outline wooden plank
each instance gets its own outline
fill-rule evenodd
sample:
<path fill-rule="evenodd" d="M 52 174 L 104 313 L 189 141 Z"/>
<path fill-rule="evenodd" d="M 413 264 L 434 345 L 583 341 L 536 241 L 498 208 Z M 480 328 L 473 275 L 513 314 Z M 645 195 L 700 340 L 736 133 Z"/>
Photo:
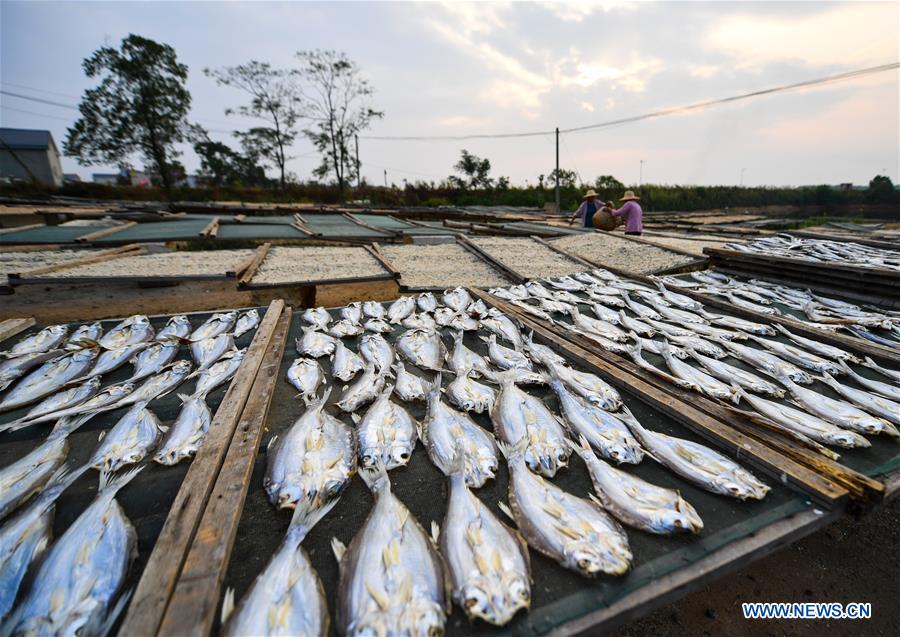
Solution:
<path fill-rule="evenodd" d="M 805 466 L 783 455 L 778 451 L 739 431 L 678 398 L 670 392 L 651 384 L 646 372 L 629 361 L 600 350 L 591 345 L 574 342 L 571 338 L 577 336 L 574 332 L 551 327 L 525 314 L 513 305 L 486 292 L 470 288 L 470 292 L 516 319 L 559 351 L 595 370 L 622 391 L 631 394 L 649 406 L 662 412 L 732 454 L 750 462 L 777 479 L 784 479 L 799 490 L 830 506 L 840 503 L 849 495 L 847 489 L 822 476 Z"/>
<path fill-rule="evenodd" d="M 396 237 L 402 235 L 402 232 L 385 228 L 379 228 L 359 219 L 349 212 L 346 212 L 341 215 L 359 226 L 366 228 L 380 234 L 392 235 Z"/>
<path fill-rule="evenodd" d="M 269 344 L 263 361 L 218 475 L 159 630 L 159 635 L 187 635 L 204 636 L 210 634 L 221 594 L 221 588 L 229 562 L 265 423 L 279 373 L 292 314 L 291 308 L 287 308 L 282 313 Z"/>
<path fill-rule="evenodd" d="M 467 237 L 461 234 L 456 234 L 456 241 L 465 248 L 481 259 L 502 272 L 515 283 L 520 284 L 526 282 L 528 279 L 474 243 Z"/>
<path fill-rule="evenodd" d="M 381 266 L 387 270 L 395 278 L 400 278 L 401 274 L 386 257 L 386 256 L 377 249 L 377 244 L 367 245 L 362 247 L 377 260 Z"/>
<path fill-rule="evenodd" d="M 9 273 L 9 279 L 32 278 L 49 273 L 67 269 L 78 266 L 108 261 L 125 257 L 135 256 L 146 253 L 138 244 L 133 243 L 123 246 L 94 255 L 39 268 L 20 273 Z"/>
<path fill-rule="evenodd" d="M 200 231 L 199 236 L 210 238 L 216 238 L 218 232 L 220 221 L 220 216 L 214 216 L 206 226 Z"/>
<path fill-rule="evenodd" d="M 242 290 L 255 290 L 279 288 L 330 285 L 353 284 L 395 280 L 394 274 L 387 273 L 383 274 L 363 277 L 339 278 L 315 280 L 305 280 L 285 282 L 267 283 L 250 283 L 239 286 Z"/>
<path fill-rule="evenodd" d="M 233 219 L 235 223 L 242 223 L 246 221 L 247 215 L 242 213 L 234 215 Z"/>
<path fill-rule="evenodd" d="M 842 507 L 827 512 L 816 509 L 810 509 L 768 525 L 753 534 L 731 543 L 705 556 L 693 564 L 662 576 L 610 604 L 560 626 L 547 633 L 548 637 L 571 637 L 577 635 L 596 635 L 600 632 L 611 631 L 625 623 L 674 601 L 718 579 L 821 529 L 839 519 L 843 513 Z"/>
<path fill-rule="evenodd" d="M 700 257 L 702 258 L 696 258 L 692 261 L 687 263 L 657 270 L 652 273 L 661 276 L 678 274 L 706 269 L 709 264 L 709 259 Z"/>
<path fill-rule="evenodd" d="M 105 228 L 79 236 L 74 240 L 77 242 L 87 242 L 112 235 L 137 225 L 137 221 L 130 221 L 123 224 Z"/>
<path fill-rule="evenodd" d="M 311 237 L 319 237 L 322 235 L 314 232 L 304 225 L 296 221 L 290 225 L 304 234 Z"/>
<path fill-rule="evenodd" d="M 246 285 L 255 275 L 259 267 L 265 259 L 272 245 L 271 242 L 266 242 L 257 248 L 250 262 L 246 267 L 239 271 L 238 285 Z"/>
<path fill-rule="evenodd" d="M 120 635 L 155 635 L 161 623 L 208 499 L 258 372 L 284 307 L 284 300 L 276 299 L 271 302 L 247 352 L 244 361 L 230 385 L 213 419 L 203 444 L 191 464 L 173 503 L 132 599 L 119 632 Z"/>
<path fill-rule="evenodd" d="M 7 228 L 0 228 L 0 235 L 10 234 L 21 231 L 29 230 L 37 228 L 43 228 L 47 224 L 39 223 L 34 224 L 30 224 L 21 226 L 15 226 Z M 0 210 L 0 214 L 2 214 L 2 210 Z"/>
<path fill-rule="evenodd" d="M 0 342 L 10 338 L 34 325 L 36 321 L 35 321 L 34 317 L 29 317 L 25 318 L 15 318 L 3 320 L 0 324 Z"/>

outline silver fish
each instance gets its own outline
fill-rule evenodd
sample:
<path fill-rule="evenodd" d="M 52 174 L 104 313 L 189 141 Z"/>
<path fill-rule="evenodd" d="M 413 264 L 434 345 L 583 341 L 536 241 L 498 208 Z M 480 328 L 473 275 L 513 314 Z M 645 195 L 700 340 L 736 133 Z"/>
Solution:
<path fill-rule="evenodd" d="M 46 441 L 18 460 L 0 470 L 0 519 L 5 517 L 34 494 L 41 491 L 52 475 L 65 461 L 69 447 L 67 437 L 78 425 L 62 421 L 51 433 Z"/>
<path fill-rule="evenodd" d="M 99 345 L 103 348 L 108 350 L 121 348 L 125 346 L 149 341 L 153 339 L 155 334 L 154 330 L 146 316 L 142 315 L 134 315 L 124 320 L 107 332 L 99 341 Z"/>
<path fill-rule="evenodd" d="M 47 552 L 29 588 L 5 627 L 12 635 L 99 635 L 107 632 L 124 606 L 125 596 L 114 608 L 110 608 L 122 588 L 131 565 L 137 554 L 135 530 L 115 499 L 117 492 L 131 481 L 140 469 L 114 477 L 109 476 L 101 482 L 100 491 L 94 500 Z"/>
<path fill-rule="evenodd" d="M 394 391 L 401 400 L 408 402 L 415 400 L 425 400 L 427 392 L 426 383 L 418 376 L 406 370 L 402 362 L 398 361 L 391 366 L 395 374 L 395 382 Z"/>
<path fill-rule="evenodd" d="M 71 471 L 64 467 L 59 468 L 48 481 L 42 492 L 24 509 L 0 528 L 0 622 L 4 619 L 11 610 L 30 566 L 41 558 L 52 539 L 52 530 L 56 499 L 88 468 L 84 466 L 77 470 Z"/>
<path fill-rule="evenodd" d="M 617 390 L 594 374 L 579 371 L 565 365 L 550 361 L 544 364 L 552 376 L 561 380 L 590 403 L 608 411 L 616 411 L 622 404 L 621 396 Z"/>
<path fill-rule="evenodd" d="M 672 291 L 667 288 L 662 281 L 657 280 L 656 284 L 660 292 L 666 301 L 675 306 L 683 310 L 698 311 L 703 309 L 702 304 L 688 296 L 678 293 Z"/>
<path fill-rule="evenodd" d="M 446 290 L 441 297 L 443 304 L 456 312 L 462 312 L 472 303 L 472 299 L 468 291 L 460 287 Z"/>
<path fill-rule="evenodd" d="M 315 359 L 301 358 L 297 358 L 292 364 L 288 370 L 286 377 L 289 382 L 298 390 L 299 394 L 304 400 L 308 400 L 316 396 L 319 388 L 325 379 L 324 373 L 321 367 Z"/>
<path fill-rule="evenodd" d="M 302 325 L 301 329 L 303 334 L 301 338 L 296 339 L 296 350 L 301 355 L 307 355 L 316 358 L 330 355 L 334 352 L 335 346 L 335 339 L 333 337 Z"/>
<path fill-rule="evenodd" d="M 843 385 L 826 373 L 823 376 L 823 381 L 840 395 L 862 409 L 889 421 L 895 425 L 900 425 L 900 403 L 896 402 L 875 394 Z M 889 429 L 884 432 L 893 435 Z"/>
<path fill-rule="evenodd" d="M 195 375 L 209 367 L 218 360 L 227 352 L 235 349 L 233 336 L 228 333 L 222 333 L 217 336 L 197 341 L 192 342 L 191 347 L 191 353 L 194 360 L 198 365 Z"/>
<path fill-rule="evenodd" d="M 706 324 L 708 321 L 699 315 L 689 311 L 672 307 L 668 307 L 660 303 L 658 299 L 654 298 L 651 304 L 664 319 L 670 321 L 683 325 L 694 324 Z"/>
<path fill-rule="evenodd" d="M 788 330 L 780 324 L 774 324 L 774 327 L 782 334 L 796 343 L 817 354 L 833 360 L 842 360 L 859 364 L 860 360 L 853 355 L 837 347 L 824 343 L 796 335 Z"/>
<path fill-rule="evenodd" d="M 472 411 L 479 413 L 490 410 L 496 400 L 496 392 L 491 388 L 472 379 L 473 369 L 465 369 L 458 374 L 453 382 L 447 386 L 447 395 L 454 404 L 465 411 Z"/>
<path fill-rule="evenodd" d="M 257 309 L 250 309 L 239 317 L 235 325 L 235 328 L 233 334 L 234 338 L 238 338 L 245 333 L 256 328 L 259 325 L 260 317 Z"/>
<path fill-rule="evenodd" d="M 187 315 L 177 315 L 170 318 L 166 324 L 156 335 L 156 340 L 160 341 L 186 339 L 191 331 L 191 325 Z"/>
<path fill-rule="evenodd" d="M 0 353 L 4 357 L 10 358 L 24 355 L 50 351 L 60 348 L 65 341 L 68 334 L 68 327 L 65 325 L 53 325 L 44 328 L 38 332 L 23 338 L 16 343 L 10 350 Z"/>
<path fill-rule="evenodd" d="M 640 463 L 645 453 L 626 425 L 613 414 L 592 405 L 569 392 L 561 380 L 554 378 L 549 384 L 557 396 L 564 422 L 568 430 L 575 438 L 584 437 L 602 456 L 619 464 L 623 463 L 636 464 Z"/>
<path fill-rule="evenodd" d="M 588 469 L 599 504 L 623 524 L 655 534 L 668 535 L 685 532 L 699 534 L 703 527 L 703 522 L 694 507 L 683 498 L 678 491 L 658 486 L 612 466 L 595 455 L 586 439 L 582 437 L 579 445 L 571 443 L 574 451 L 580 455 Z"/>
<path fill-rule="evenodd" d="M 329 634 L 330 618 L 323 585 L 301 545 L 306 536 L 319 520 L 324 517 L 338 501 L 312 511 L 296 508 L 285 537 L 263 571 L 256 577 L 251 587 L 235 609 L 232 589 L 227 589 L 223 605 L 221 634 L 225 637 L 242 637 L 250 634 L 259 637 L 273 637 L 283 635 L 293 635 L 307 637 L 325 637 Z"/>
<path fill-rule="evenodd" d="M 367 320 L 363 325 L 363 327 L 366 331 L 383 334 L 390 333 L 394 330 L 389 323 L 381 319 L 373 319 L 375 318 Z"/>
<path fill-rule="evenodd" d="M 736 384 L 746 390 L 780 398 L 784 396 L 784 390 L 772 383 L 750 372 L 724 362 L 703 355 L 688 347 L 687 352 L 713 376 L 724 382 Z"/>
<path fill-rule="evenodd" d="M 448 327 L 455 330 L 472 331 L 477 331 L 480 325 L 479 321 L 465 314 L 456 314 L 449 323 Z"/>
<path fill-rule="evenodd" d="M 49 360 L 57 358 L 65 354 L 63 350 L 52 350 L 47 352 L 38 352 L 30 354 L 26 354 L 12 358 L 6 359 L 0 359 L 0 391 L 4 390 L 16 380 L 35 367 L 44 363 Z"/>
<path fill-rule="evenodd" d="M 566 364 L 566 360 L 552 349 L 533 340 L 534 334 L 529 332 L 528 341 L 524 343 L 524 348 L 531 359 L 535 362 L 546 366 L 551 363 Z"/>
<path fill-rule="evenodd" d="M 303 415 L 284 433 L 272 438 L 267 447 L 267 465 L 263 485 L 272 504 L 278 508 L 296 508 L 307 511 L 312 511 L 338 499 L 348 485 L 356 470 L 356 436 L 350 427 L 324 410 L 330 391 L 326 391 L 321 398 L 310 403 Z"/>
<path fill-rule="evenodd" d="M 101 434 L 100 443 L 88 462 L 89 466 L 107 474 L 115 472 L 126 465 L 140 463 L 155 446 L 159 439 L 163 428 L 157 416 L 147 408 L 147 403 L 142 401 L 134 404 L 117 422 L 110 430 Z"/>
<path fill-rule="evenodd" d="M 133 358 L 143 350 L 147 348 L 148 344 L 144 342 L 139 342 L 112 349 L 102 351 L 91 369 L 82 377 L 95 376 L 101 376 L 117 369 Z"/>
<path fill-rule="evenodd" d="M 383 466 L 387 471 L 407 464 L 416 445 L 418 424 L 404 408 L 390 400 L 394 387 L 388 383 L 357 426 L 359 463 L 362 467 L 369 468 Z"/>
<path fill-rule="evenodd" d="M 48 361 L 21 379 L 6 395 L 0 404 L 0 412 L 7 411 L 21 407 L 37 401 L 58 390 L 68 383 L 85 375 L 92 366 L 98 355 L 100 349 L 93 347 L 73 351 Z"/>
<path fill-rule="evenodd" d="M 405 332 L 397 339 L 396 344 L 398 352 L 411 363 L 423 369 L 438 370 L 442 368 L 447 355 L 446 349 L 437 330 L 411 329 Z"/>
<path fill-rule="evenodd" d="M 531 599 L 530 572 L 530 561 L 526 543 L 520 534 L 504 524 L 468 489 L 465 470 L 459 467 L 450 474 L 449 502 L 441 531 L 432 521 L 432 534 L 440 546 L 452 584 L 451 597 L 471 620 L 479 619 L 496 626 L 506 625 L 520 609 L 529 609 Z"/>
<path fill-rule="evenodd" d="M 528 313 L 551 323 L 555 322 L 551 315 L 540 308 L 526 302 L 514 300 L 510 302 L 514 305 L 524 310 Z"/>
<path fill-rule="evenodd" d="M 375 366 L 371 363 L 366 365 L 363 375 L 359 377 L 353 385 L 346 388 L 337 404 L 340 409 L 346 412 L 354 412 L 362 406 L 374 400 L 381 390 L 384 384 L 384 374 L 376 370 Z"/>
<path fill-rule="evenodd" d="M 196 384 L 194 391 L 194 395 L 204 397 L 217 387 L 228 381 L 235 375 L 243 361 L 246 354 L 247 348 L 237 350 L 233 350 L 225 354 L 215 363 L 207 369 L 200 372 Z"/>
<path fill-rule="evenodd" d="M 572 292 L 579 291 L 583 291 L 587 286 L 583 283 L 572 277 L 567 275 L 553 279 L 543 279 L 549 285 L 560 290 Z"/>
<path fill-rule="evenodd" d="M 900 371 L 885 368 L 879 365 L 869 357 L 865 357 L 864 361 L 862 365 L 876 371 L 880 374 L 897 382 L 900 383 Z"/>
<path fill-rule="evenodd" d="M 144 401 L 149 401 L 169 393 L 175 389 L 189 376 L 191 369 L 191 362 L 184 360 L 178 360 L 165 371 L 150 377 L 136 389 L 117 403 L 114 407 L 121 407 Z"/>
<path fill-rule="evenodd" d="M 628 295 L 624 295 L 623 298 L 626 306 L 633 312 L 644 319 L 661 320 L 662 316 L 656 311 L 634 300 Z"/>
<path fill-rule="evenodd" d="M 794 403 L 803 409 L 827 421 L 845 429 L 867 434 L 878 434 L 885 433 L 896 437 L 900 437 L 895 427 L 890 423 L 882 418 L 870 414 L 844 401 L 831 398 L 822 394 L 797 385 L 786 376 L 779 376 L 778 379 L 788 390 Z"/>
<path fill-rule="evenodd" d="M 407 296 L 402 296 L 392 303 L 388 309 L 387 318 L 391 324 L 397 324 L 414 313 L 416 308 L 416 302 L 414 298 Z"/>
<path fill-rule="evenodd" d="M 542 298 L 552 300 L 553 298 L 552 292 L 546 288 L 538 281 L 527 281 L 524 285 L 531 298 Z"/>
<path fill-rule="evenodd" d="M 533 366 L 527 356 L 517 350 L 506 347 L 497 343 L 497 338 L 495 334 L 492 334 L 488 337 L 480 337 L 488 346 L 488 352 L 491 362 L 502 369 L 506 370 L 517 368 L 532 370 Z"/>
<path fill-rule="evenodd" d="M 769 352 L 727 341 L 719 340 L 719 344 L 723 346 L 739 359 L 774 377 L 784 374 L 788 374 L 792 381 L 808 384 L 812 382 L 812 377 L 807 373 L 791 363 L 785 361 Z"/>
<path fill-rule="evenodd" d="M 619 310 L 618 314 L 619 324 L 625 329 L 636 333 L 648 338 L 653 337 L 656 333 L 656 329 L 644 322 L 633 318 L 627 315 L 623 310 Z"/>
<path fill-rule="evenodd" d="M 559 469 L 567 465 L 570 451 L 567 445 L 563 425 L 541 400 L 524 392 L 508 379 L 503 379 L 501 389 L 491 411 L 491 418 L 497 439 L 512 446 L 524 441 L 523 457 L 531 469 L 548 477 L 553 477 Z"/>
<path fill-rule="evenodd" d="M 437 300 L 431 292 L 427 292 L 420 294 L 417 298 L 417 304 L 421 312 L 433 312 L 438 308 L 438 304 Z"/>
<path fill-rule="evenodd" d="M 575 295 L 569 291 L 557 290 L 553 292 L 553 300 L 564 302 L 573 305 L 579 305 L 585 303 L 584 299 Z"/>
<path fill-rule="evenodd" d="M 163 465 L 172 466 L 184 460 L 195 456 L 207 432 L 212 420 L 212 415 L 203 396 L 194 396 L 178 395 L 183 404 L 176 420 L 171 426 L 165 439 L 153 457 L 153 461 Z"/>
<path fill-rule="evenodd" d="M 474 352 L 463 343 L 463 331 L 457 331 L 454 335 L 454 346 L 451 354 L 449 358 L 449 366 L 458 376 L 471 369 L 480 375 L 487 377 L 491 377 L 492 373 L 486 360 L 480 355 Z"/>
<path fill-rule="evenodd" d="M 749 499 L 762 499 L 768 492 L 770 488 L 745 469 L 725 456 L 701 444 L 645 429 L 626 408 L 623 418 L 650 456 L 688 481 L 708 491 L 744 500 Z"/>
<path fill-rule="evenodd" d="M 606 288 L 594 287 L 586 291 L 587 296 L 593 301 L 604 306 L 621 309 L 627 306 L 619 291 Z"/>
<path fill-rule="evenodd" d="M 103 333 L 103 329 L 100 322 L 91 323 L 79 326 L 73 334 L 66 340 L 65 349 L 75 349 L 93 346 L 97 344 Z"/>
<path fill-rule="evenodd" d="M 538 305 L 547 313 L 569 314 L 573 310 L 578 308 L 569 303 L 557 300 L 551 300 L 540 298 Z"/>
<path fill-rule="evenodd" d="M 820 443 L 847 448 L 866 447 L 871 446 L 868 440 L 859 434 L 834 425 L 820 418 L 789 406 L 773 402 L 750 394 L 736 386 L 736 392 L 756 411 L 775 423 Z"/>
<path fill-rule="evenodd" d="M 410 329 L 421 329 L 434 330 L 437 326 L 437 322 L 428 314 L 422 313 L 420 314 L 413 314 L 401 321 L 401 325 L 405 328 Z"/>
<path fill-rule="evenodd" d="M 449 607 L 449 582 L 445 575 L 443 563 L 432 541 L 406 507 L 393 494 L 388 476 L 383 469 L 376 472 L 362 471 L 361 474 L 375 497 L 375 504 L 364 524 L 347 548 L 335 537 L 332 546 L 340 570 L 336 622 L 337 633 L 347 636 L 390 635 L 414 637 L 441 636 Z"/>
<path fill-rule="evenodd" d="M 647 339 L 641 339 L 635 335 L 633 338 L 635 344 L 628 347 L 628 353 L 634 363 L 651 373 L 660 377 L 677 386 L 699 392 L 701 392 L 701 388 L 695 384 L 674 376 L 656 367 L 648 362 L 642 357 L 643 343 Z M 661 354 L 661 343 L 652 342 L 655 349 L 647 349 L 650 351 Z"/>
<path fill-rule="evenodd" d="M 167 340 L 152 343 L 139 351 L 130 361 L 134 367 L 133 373 L 127 382 L 135 382 L 158 372 L 176 358 L 181 345 L 175 340 Z"/>
<path fill-rule="evenodd" d="M 585 332 L 601 336 L 604 338 L 619 342 L 623 342 L 628 339 L 626 333 L 611 323 L 602 320 L 594 319 L 580 313 L 576 308 L 572 308 L 570 314 L 575 325 Z"/>
<path fill-rule="evenodd" d="M 342 308 L 338 311 L 341 317 L 348 320 L 353 323 L 359 323 L 362 317 L 362 304 L 359 302 L 353 302 Z"/>
<path fill-rule="evenodd" d="M 834 374 L 839 374 L 842 370 L 835 364 L 828 360 L 805 351 L 795 346 L 753 336 L 750 336 L 753 341 L 775 353 L 780 357 L 804 368 L 820 372 L 826 372 Z"/>
<path fill-rule="evenodd" d="M 326 329 L 331 320 L 330 314 L 323 307 L 307 308 L 301 315 L 302 320 L 317 330 L 322 331 L 328 330 Z"/>
<path fill-rule="evenodd" d="M 390 344 L 379 334 L 367 334 L 360 339 L 359 348 L 359 352 L 365 361 L 374 365 L 380 372 L 385 372 L 390 368 L 394 361 L 394 353 Z"/>
<path fill-rule="evenodd" d="M 677 358 L 672 354 L 667 343 L 663 343 L 660 347 L 660 354 L 675 377 L 681 378 L 687 382 L 700 388 L 702 394 L 737 403 L 738 398 L 731 386 Z"/>
<path fill-rule="evenodd" d="M 489 313 L 489 309 L 482 299 L 478 299 L 471 303 L 466 309 L 466 313 L 471 316 L 480 319 L 487 317 Z"/>
<path fill-rule="evenodd" d="M 572 278 L 578 281 L 584 283 L 588 285 L 601 284 L 602 286 L 603 281 L 588 272 L 580 272 L 572 274 Z"/>
<path fill-rule="evenodd" d="M 335 338 L 341 338 L 353 336 L 356 336 L 364 332 L 364 328 L 360 325 L 347 319 L 342 319 L 332 324 L 328 329 L 326 333 Z"/>
<path fill-rule="evenodd" d="M 457 411 L 445 404 L 441 398 L 441 375 L 438 373 L 428 392 L 428 403 L 426 415 L 419 428 L 419 436 L 433 464 L 445 474 L 449 476 L 457 462 L 462 462 L 467 484 L 475 489 L 483 486 L 487 480 L 494 478 L 498 465 L 496 447 L 493 437 L 486 431 L 475 423 L 466 413 Z"/>
<path fill-rule="evenodd" d="M 513 344 L 516 349 L 522 348 L 524 344 L 520 331 L 509 317 L 493 308 L 489 311 L 489 316 L 480 320 L 480 326 Z"/>
<path fill-rule="evenodd" d="M 13 431 L 36 424 L 87 414 L 96 414 L 111 408 L 133 392 L 135 386 L 131 383 L 123 383 L 102 388 L 97 394 L 81 403 L 67 408 L 28 420 L 24 418 L 0 425 L 0 431 L 9 430 Z"/>
<path fill-rule="evenodd" d="M 574 496 L 529 470 L 524 445 L 520 444 L 512 448 L 501 446 L 507 458 L 509 469 L 509 509 L 501 503 L 501 508 L 513 519 L 531 547 L 567 568 L 587 577 L 593 577 L 603 573 L 620 576 L 628 570 L 633 556 L 625 533 L 617 522 L 592 501 Z"/>
<path fill-rule="evenodd" d="M 17 420 L 21 422 L 31 420 L 82 404 L 90 398 L 96 395 L 100 388 L 100 376 L 94 376 L 79 385 L 74 386 L 51 395 L 33 407 L 22 417 Z"/>
<path fill-rule="evenodd" d="M 434 319 L 437 325 L 444 327 L 449 326 L 458 315 L 455 311 L 447 307 L 439 307 L 434 313 Z"/>
<path fill-rule="evenodd" d="M 769 315 L 777 315 L 781 314 L 781 311 L 774 307 L 767 305 L 763 305 L 746 300 L 735 294 L 725 290 L 724 294 L 731 304 L 754 312 Z"/>
<path fill-rule="evenodd" d="M 640 345 L 641 350 L 650 352 L 661 356 L 661 342 L 641 337 L 634 332 L 629 332 L 629 335 L 634 342 Z M 670 344 L 669 349 L 673 355 L 683 360 L 687 358 L 688 354 L 683 348 Z"/>
<path fill-rule="evenodd" d="M 688 323 L 683 326 L 692 331 L 707 337 L 729 340 L 747 340 L 747 335 L 742 332 L 738 331 L 727 330 L 715 327 L 711 325 L 698 323 Z"/>
<path fill-rule="evenodd" d="M 334 354 L 332 360 L 332 372 L 333 376 L 345 382 L 349 381 L 360 371 L 365 367 L 362 358 L 356 353 L 346 347 L 341 340 L 336 340 Z"/>
<path fill-rule="evenodd" d="M 707 313 L 703 315 L 713 324 L 744 332 L 749 334 L 766 335 L 775 335 L 774 329 L 770 326 L 731 316 Z"/>
<path fill-rule="evenodd" d="M 231 331 L 237 319 L 237 311 L 231 311 L 226 313 L 218 313 L 214 314 L 201 325 L 192 332 L 189 338 L 192 341 L 200 341 L 218 336 L 227 332 Z"/>

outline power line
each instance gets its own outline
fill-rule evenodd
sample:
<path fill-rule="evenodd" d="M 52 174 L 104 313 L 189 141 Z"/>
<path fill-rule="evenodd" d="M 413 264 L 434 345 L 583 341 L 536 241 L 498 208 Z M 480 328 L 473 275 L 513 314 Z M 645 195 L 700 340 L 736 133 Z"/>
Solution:
<path fill-rule="evenodd" d="M 33 87 L 22 85 L 0 80 L 0 84 L 16 88 L 28 90 L 41 93 L 74 99 L 79 99 L 78 96 Z"/>
<path fill-rule="evenodd" d="M 851 79 L 900 68 L 900 61 L 888 64 L 866 68 L 801 82 L 764 89 L 729 97 L 695 103 L 684 106 L 668 108 L 658 111 L 610 121 L 560 130 L 561 134 L 580 132 L 611 127 L 642 120 L 683 113 L 756 97 L 784 92 Z M 554 134 L 554 130 L 544 131 L 492 134 L 446 135 L 394 136 L 361 136 L 361 139 L 388 141 L 459 141 L 483 139 L 523 138 Z"/>
<path fill-rule="evenodd" d="M 10 111 L 26 114 L 43 118 L 47 118 L 60 120 L 64 121 L 71 122 L 72 118 L 50 115 L 44 114 L 8 106 L 6 105 L 0 105 L 0 109 Z"/>
<path fill-rule="evenodd" d="M 0 89 L 0 94 L 6 95 L 8 96 L 26 100 L 64 108 L 77 111 L 78 109 L 71 105 L 35 97 L 29 96 Z"/>

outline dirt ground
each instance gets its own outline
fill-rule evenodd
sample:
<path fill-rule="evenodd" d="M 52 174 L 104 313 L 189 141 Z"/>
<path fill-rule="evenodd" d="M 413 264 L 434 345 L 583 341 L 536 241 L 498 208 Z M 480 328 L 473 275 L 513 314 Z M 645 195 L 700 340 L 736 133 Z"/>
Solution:
<path fill-rule="evenodd" d="M 825 529 L 650 614 L 617 629 L 616 637 L 708 635 L 794 636 L 845 635 L 900 635 L 900 608 L 897 601 L 900 585 L 900 501 L 858 520 L 845 518 Z M 13 295 L 0 296 L 0 319 L 34 316 L 39 324 L 122 317 L 136 313 L 163 314 L 262 305 L 277 297 L 296 305 L 302 297 L 298 289 L 283 288 L 263 291 L 237 291 L 234 282 L 203 282 L 156 288 L 140 288 L 134 285 L 85 285 L 19 286 Z M 872 602 L 873 618 L 866 621 L 806 621 L 744 620 L 739 607 L 742 601 Z M 388 300 L 400 295 L 396 284 L 391 281 L 350 285 L 324 286 L 316 290 L 316 304 L 328 307 L 363 299 Z"/>

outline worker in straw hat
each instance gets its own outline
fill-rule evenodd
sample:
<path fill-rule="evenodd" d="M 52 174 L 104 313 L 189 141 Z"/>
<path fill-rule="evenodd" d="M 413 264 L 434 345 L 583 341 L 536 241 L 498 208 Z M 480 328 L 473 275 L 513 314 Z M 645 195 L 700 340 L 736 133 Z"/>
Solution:
<path fill-rule="evenodd" d="M 582 226 L 586 228 L 593 228 L 593 219 L 594 215 L 601 206 L 597 201 L 598 195 L 593 189 L 589 189 L 583 197 L 582 202 L 569 221 L 570 226 L 577 217 L 580 221 Z"/>
<path fill-rule="evenodd" d="M 643 214 L 642 209 L 639 203 L 640 197 L 635 195 L 632 190 L 627 190 L 624 195 L 619 201 L 626 203 L 616 210 L 612 202 L 608 202 L 607 205 L 610 209 L 610 215 L 624 218 L 626 235 L 642 235 L 642 218 Z"/>

